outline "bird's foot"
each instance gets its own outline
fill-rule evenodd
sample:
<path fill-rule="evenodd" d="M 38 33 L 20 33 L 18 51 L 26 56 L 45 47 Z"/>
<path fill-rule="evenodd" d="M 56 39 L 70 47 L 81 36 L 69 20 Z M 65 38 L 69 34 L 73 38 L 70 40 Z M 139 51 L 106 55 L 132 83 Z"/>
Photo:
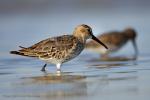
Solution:
<path fill-rule="evenodd" d="M 46 71 L 45 68 L 47 65 L 46 63 L 42 68 L 41 71 L 45 72 Z"/>

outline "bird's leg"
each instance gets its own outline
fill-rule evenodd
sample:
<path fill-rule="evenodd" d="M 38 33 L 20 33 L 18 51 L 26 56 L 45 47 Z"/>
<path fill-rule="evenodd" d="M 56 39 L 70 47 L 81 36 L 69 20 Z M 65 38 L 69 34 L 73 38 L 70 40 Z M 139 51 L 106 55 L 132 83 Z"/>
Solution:
<path fill-rule="evenodd" d="M 57 69 L 57 73 L 60 73 L 61 71 L 61 64 L 59 63 L 57 64 L 56 65 Z"/>
<path fill-rule="evenodd" d="M 42 67 L 41 71 L 45 71 L 45 67 L 48 65 L 46 64 Z"/>

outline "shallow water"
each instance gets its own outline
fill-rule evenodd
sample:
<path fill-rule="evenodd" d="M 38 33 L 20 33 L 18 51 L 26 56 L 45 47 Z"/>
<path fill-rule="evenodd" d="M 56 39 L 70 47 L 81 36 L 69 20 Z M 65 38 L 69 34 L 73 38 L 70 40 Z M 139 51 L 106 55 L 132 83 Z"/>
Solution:
<path fill-rule="evenodd" d="M 118 61 L 102 61 L 99 59 L 94 59 L 89 58 L 84 61 L 82 54 L 79 58 L 67 63 L 63 65 L 61 74 L 54 73 L 56 69 L 54 65 L 49 65 L 46 72 L 41 72 L 42 63 L 37 60 L 25 58 L 17 57 L 4 58 L 6 60 L 0 59 L 0 81 L 1 79 L 0 86 L 0 93 L 1 99 L 6 100 L 8 99 L 13 100 L 20 100 L 31 99 L 33 100 L 38 99 L 47 100 L 52 99 L 59 100 L 59 99 L 63 100 L 76 99 L 80 100 L 95 99 L 101 98 L 102 100 L 114 98 L 113 99 L 130 99 L 142 100 L 140 99 L 148 100 L 150 96 L 150 89 L 149 87 L 150 79 L 149 75 L 150 71 L 150 57 L 142 56 L 138 56 L 140 57 L 136 60 L 121 61 L 117 60 Z"/>

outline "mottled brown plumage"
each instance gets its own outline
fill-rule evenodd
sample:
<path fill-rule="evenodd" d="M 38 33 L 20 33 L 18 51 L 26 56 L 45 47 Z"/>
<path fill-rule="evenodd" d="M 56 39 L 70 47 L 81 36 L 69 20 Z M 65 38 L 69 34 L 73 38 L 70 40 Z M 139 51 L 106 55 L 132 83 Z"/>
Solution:
<path fill-rule="evenodd" d="M 133 45 L 135 49 L 136 54 L 137 56 L 137 52 L 138 53 L 136 44 L 135 40 L 137 35 L 134 29 L 130 28 L 128 28 L 122 31 L 123 32 L 115 31 L 104 33 L 99 36 L 98 35 L 98 39 L 99 39 L 110 49 L 107 49 L 107 50 L 102 47 L 103 46 L 98 46 L 98 44 L 94 41 L 92 41 L 92 40 L 87 43 L 86 46 L 87 49 L 90 49 L 100 53 L 101 54 L 103 55 L 101 56 L 105 56 L 110 53 L 115 52 L 125 45 L 128 41 L 132 41 Z"/>
<path fill-rule="evenodd" d="M 23 49 L 17 51 L 13 51 L 9 52 L 12 54 L 23 55 L 21 56 L 35 57 L 45 61 L 48 63 L 56 64 L 57 66 L 57 68 L 60 72 L 60 68 L 61 64 L 74 58 L 79 55 L 84 48 L 85 46 L 86 40 L 90 38 L 94 39 L 101 44 L 107 48 L 102 42 L 101 42 L 93 35 L 92 30 L 88 25 L 83 24 L 76 27 L 73 33 L 73 35 L 64 35 L 56 37 L 49 38 L 42 41 L 38 43 L 33 45 L 33 46 L 27 48 L 19 46 Z M 41 71 L 45 71 L 45 70 L 46 65 L 45 64 Z"/>
<path fill-rule="evenodd" d="M 84 47 L 83 43 L 82 43 L 76 38 L 71 35 L 62 35 L 64 36 L 60 36 L 46 39 L 38 43 L 33 45 L 33 46 L 26 48 L 22 48 L 22 49 L 18 51 L 18 55 L 19 54 L 24 56 L 35 57 L 42 59 L 46 59 L 44 60 L 51 58 L 58 59 L 62 60 L 62 62 L 68 61 L 66 60 L 70 58 L 68 54 L 72 53 L 76 55 L 74 52 L 77 50 L 82 51 L 83 47 Z M 66 52 L 71 52 L 69 53 Z M 71 57 L 73 57 L 72 55 Z"/>

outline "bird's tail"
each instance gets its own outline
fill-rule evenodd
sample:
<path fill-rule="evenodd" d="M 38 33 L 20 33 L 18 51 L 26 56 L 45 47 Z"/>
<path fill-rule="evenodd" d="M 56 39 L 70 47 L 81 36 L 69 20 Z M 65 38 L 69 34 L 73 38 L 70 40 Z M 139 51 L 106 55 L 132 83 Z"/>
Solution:
<path fill-rule="evenodd" d="M 22 55 L 23 55 L 25 54 L 18 51 L 10 51 L 10 54 Z"/>
<path fill-rule="evenodd" d="M 14 54 L 24 56 L 33 57 L 37 57 L 37 56 L 33 51 L 28 49 L 29 48 L 21 47 L 23 49 L 16 51 L 10 51 L 10 54 Z"/>

